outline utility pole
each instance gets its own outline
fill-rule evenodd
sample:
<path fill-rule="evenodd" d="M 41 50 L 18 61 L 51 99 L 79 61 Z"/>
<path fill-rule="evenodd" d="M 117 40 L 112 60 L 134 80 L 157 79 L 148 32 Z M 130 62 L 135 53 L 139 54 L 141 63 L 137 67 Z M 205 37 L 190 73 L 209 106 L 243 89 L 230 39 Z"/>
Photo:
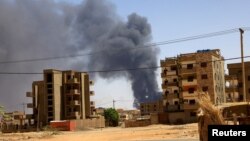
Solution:
<path fill-rule="evenodd" d="M 23 107 L 23 111 L 25 115 L 25 109 L 26 103 L 22 103 Z"/>
<path fill-rule="evenodd" d="M 116 102 L 113 98 L 113 109 L 115 109 L 115 102 Z"/>
<path fill-rule="evenodd" d="M 242 70 L 242 77 L 243 91 L 243 101 L 246 102 L 246 98 L 245 83 L 245 72 L 244 57 L 243 42 L 243 38 L 244 30 L 240 28 L 239 27 L 240 34 L 240 38 L 241 52 L 241 56 Z"/>

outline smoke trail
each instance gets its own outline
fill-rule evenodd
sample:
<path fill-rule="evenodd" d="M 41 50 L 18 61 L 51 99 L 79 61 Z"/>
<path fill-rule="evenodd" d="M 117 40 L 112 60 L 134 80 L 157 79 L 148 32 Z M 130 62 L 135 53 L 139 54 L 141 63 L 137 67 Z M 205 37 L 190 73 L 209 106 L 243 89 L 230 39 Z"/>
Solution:
<path fill-rule="evenodd" d="M 143 50 L 142 49 L 136 50 L 124 50 L 126 49 L 135 48 L 139 48 L 144 46 L 151 41 L 151 27 L 146 18 L 140 16 L 134 13 L 128 16 L 127 22 L 120 21 L 112 10 L 112 6 L 107 6 L 105 1 L 101 2 L 97 0 L 90 0 L 85 3 L 83 8 L 79 12 L 77 16 L 75 26 L 78 32 L 83 39 L 82 40 L 88 43 L 87 47 L 94 52 L 106 49 L 110 50 L 104 53 L 96 55 L 90 56 L 88 65 L 90 70 L 99 70 L 122 69 L 144 67 L 148 67 L 157 66 L 157 50 L 151 48 Z M 155 70 L 142 70 L 138 71 L 113 72 L 109 73 L 99 73 L 100 76 L 104 78 L 113 78 L 125 76 L 131 81 L 132 87 L 133 93 L 134 91 L 135 102 L 143 102 L 155 100 L 158 98 L 156 76 Z"/>
<path fill-rule="evenodd" d="M 107 49 L 108 51 L 85 58 L 79 58 L 72 60 L 53 61 L 11 64 L 0 64 L 0 71 L 39 72 L 47 68 L 66 69 L 99 70 L 121 69 L 143 67 L 156 66 L 157 62 L 157 50 L 152 49 L 138 50 L 129 50 L 125 51 L 126 48 L 138 48 L 143 46 L 151 41 L 151 28 L 146 18 L 140 16 L 134 13 L 128 16 L 127 21 L 122 21 L 116 13 L 113 6 L 104 0 L 87 0 L 79 5 L 71 5 L 67 3 L 59 3 L 49 0 L 27 0 L 23 1 L 15 0 L 0 0 L 0 61 L 36 58 L 40 58 L 65 55 L 76 54 L 80 52 L 94 52 Z M 111 78 L 126 77 L 131 81 L 132 89 L 134 93 L 135 101 L 142 102 L 156 99 L 157 95 L 157 87 L 155 70 L 142 70 L 138 71 L 129 71 L 105 73 L 100 73 L 94 76 L 107 79 Z M 39 80 L 43 76 L 17 75 L 0 75 L 0 103 L 4 105 L 12 105 L 26 101 L 25 92 L 31 89 L 31 83 L 35 80 Z M 17 108 L 15 107 L 9 109 Z"/>

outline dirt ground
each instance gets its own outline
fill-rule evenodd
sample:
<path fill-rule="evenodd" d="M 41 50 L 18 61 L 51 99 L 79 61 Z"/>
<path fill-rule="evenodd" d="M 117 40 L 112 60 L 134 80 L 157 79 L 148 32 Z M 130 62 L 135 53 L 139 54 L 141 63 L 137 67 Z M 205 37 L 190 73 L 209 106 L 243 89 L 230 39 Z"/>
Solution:
<path fill-rule="evenodd" d="M 198 139 L 198 126 L 197 122 L 192 124 L 178 125 L 152 125 L 145 127 L 124 128 L 120 127 L 112 127 L 100 129 L 90 129 L 82 131 L 68 132 L 51 131 L 41 132 L 18 133 L 4 134 L 0 134 L 0 141 L 37 141 L 121 141 L 144 140 L 150 140 L 173 139 Z"/>

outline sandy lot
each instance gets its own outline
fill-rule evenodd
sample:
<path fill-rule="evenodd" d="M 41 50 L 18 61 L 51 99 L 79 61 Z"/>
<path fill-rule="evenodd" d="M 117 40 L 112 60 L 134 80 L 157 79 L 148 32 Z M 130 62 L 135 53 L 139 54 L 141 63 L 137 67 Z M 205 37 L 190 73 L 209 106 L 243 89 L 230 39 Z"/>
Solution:
<path fill-rule="evenodd" d="M 22 133 L 0 134 L 0 141 L 20 141 L 24 140 L 33 141 L 121 141 L 144 140 L 149 140 L 172 139 L 198 139 L 198 126 L 196 122 L 192 124 L 178 125 L 153 125 L 145 127 L 125 128 L 120 127 L 116 127 L 112 128 L 112 127 L 100 129 L 91 129 L 83 131 L 67 132 L 53 132 L 49 131 L 45 132 L 38 132 Z"/>

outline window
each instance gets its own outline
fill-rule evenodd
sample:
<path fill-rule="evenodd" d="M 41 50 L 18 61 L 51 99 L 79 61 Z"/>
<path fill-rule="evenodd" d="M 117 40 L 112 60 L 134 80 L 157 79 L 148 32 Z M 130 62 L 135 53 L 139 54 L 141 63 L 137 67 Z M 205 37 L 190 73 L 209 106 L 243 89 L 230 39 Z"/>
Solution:
<path fill-rule="evenodd" d="M 202 91 L 204 92 L 208 91 L 208 86 L 204 86 L 203 88 L 202 86 Z"/>
<path fill-rule="evenodd" d="M 207 67 L 207 63 L 205 62 L 203 62 L 199 65 L 202 67 Z"/>
<path fill-rule="evenodd" d="M 52 105 L 53 103 L 53 101 L 48 101 L 48 105 Z"/>
<path fill-rule="evenodd" d="M 192 82 L 194 78 L 193 76 L 188 76 L 187 80 L 189 81 L 187 82 Z"/>
<path fill-rule="evenodd" d="M 52 84 L 47 84 L 47 88 L 52 88 Z"/>
<path fill-rule="evenodd" d="M 238 85 L 238 87 L 242 87 L 242 82 L 239 82 Z"/>
<path fill-rule="evenodd" d="M 187 64 L 187 69 L 193 69 L 193 64 Z"/>
<path fill-rule="evenodd" d="M 53 116 L 53 112 L 49 112 L 48 115 L 49 116 Z"/>
<path fill-rule="evenodd" d="M 201 79 L 208 79 L 208 78 L 207 74 L 202 74 L 201 77 Z"/>
<path fill-rule="evenodd" d="M 174 93 L 177 94 L 178 92 L 178 90 L 174 90 Z"/>
<path fill-rule="evenodd" d="M 165 84 L 169 83 L 168 82 L 168 80 L 165 80 Z"/>
<path fill-rule="evenodd" d="M 173 78 L 173 82 L 177 82 L 177 81 L 176 77 L 174 80 Z"/>
<path fill-rule="evenodd" d="M 193 99 L 194 100 L 189 100 L 189 104 L 192 105 L 196 104 L 195 103 L 195 100 Z"/>
<path fill-rule="evenodd" d="M 250 89 L 249 87 L 248 92 L 250 95 Z"/>
<path fill-rule="evenodd" d="M 174 105 L 178 105 L 179 103 L 180 102 L 176 101 L 175 100 Z"/>
<path fill-rule="evenodd" d="M 248 76 L 248 81 L 250 81 L 250 76 Z"/>
<path fill-rule="evenodd" d="M 53 108 L 52 107 L 48 107 L 48 111 L 53 111 Z"/>
<path fill-rule="evenodd" d="M 167 90 L 165 94 L 169 94 L 169 90 L 168 92 Z"/>
<path fill-rule="evenodd" d="M 177 70 L 177 66 L 171 66 L 171 70 L 173 71 Z"/>
<path fill-rule="evenodd" d="M 51 89 L 47 89 L 47 93 L 50 94 L 54 93 L 53 92 L 53 90 Z"/>
<path fill-rule="evenodd" d="M 193 88 L 189 88 L 188 91 L 190 93 L 194 93 L 195 89 Z"/>
<path fill-rule="evenodd" d="M 190 116 L 192 117 L 196 117 L 196 112 L 190 112 Z"/>
<path fill-rule="evenodd" d="M 51 100 L 53 99 L 53 96 L 48 96 L 48 99 Z"/>
<path fill-rule="evenodd" d="M 52 82 L 52 75 L 53 74 L 49 73 L 45 76 L 47 77 L 47 82 Z"/>

